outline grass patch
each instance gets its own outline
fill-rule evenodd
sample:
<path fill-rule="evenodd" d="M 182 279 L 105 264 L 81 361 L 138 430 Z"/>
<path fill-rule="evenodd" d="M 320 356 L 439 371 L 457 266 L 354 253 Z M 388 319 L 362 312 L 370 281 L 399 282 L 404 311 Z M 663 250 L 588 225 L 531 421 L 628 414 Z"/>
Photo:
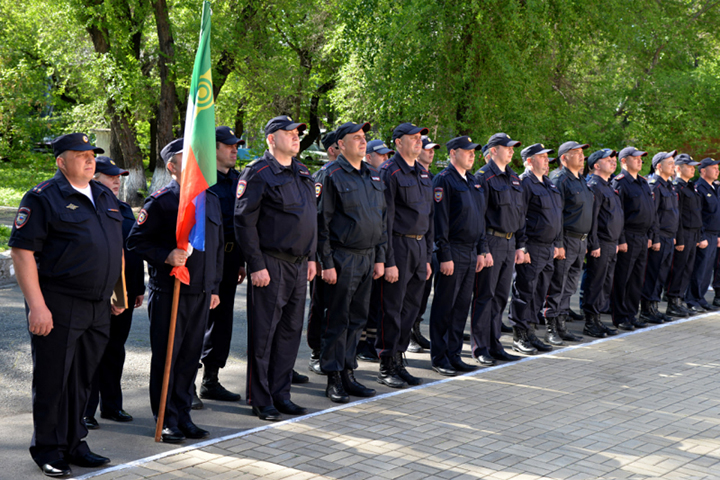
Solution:
<path fill-rule="evenodd" d="M 22 198 L 26 192 L 39 183 L 52 177 L 57 168 L 52 154 L 28 153 L 13 153 L 7 161 L 0 162 L 0 205 L 18 207 Z"/>
<path fill-rule="evenodd" d="M 9 227 L 0 224 L 0 253 L 9 249 L 8 244 L 10 236 L 12 229 Z"/>

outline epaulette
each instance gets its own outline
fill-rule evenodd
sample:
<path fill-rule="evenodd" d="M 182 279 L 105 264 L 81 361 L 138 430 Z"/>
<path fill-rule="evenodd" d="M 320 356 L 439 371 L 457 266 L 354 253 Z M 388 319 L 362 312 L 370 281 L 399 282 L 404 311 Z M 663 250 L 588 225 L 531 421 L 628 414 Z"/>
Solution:
<path fill-rule="evenodd" d="M 378 173 L 380 172 L 376 169 L 376 168 L 371 165 L 367 164 L 367 168 L 372 171 Z"/>
<path fill-rule="evenodd" d="M 714 183 L 713 184 L 717 186 L 720 186 L 720 181 L 716 180 L 712 182 Z"/>
<path fill-rule="evenodd" d="M 251 167 L 264 160 L 263 156 L 258 158 L 248 163 L 246 167 Z"/>
<path fill-rule="evenodd" d="M 613 178 L 616 180 L 621 180 L 625 177 L 624 174 L 620 174 Z"/>
<path fill-rule="evenodd" d="M 45 180 L 47 181 L 42 182 L 34 187 L 32 190 L 33 193 L 40 193 L 50 184 L 50 180 Z"/>
<path fill-rule="evenodd" d="M 476 175 L 481 174 L 479 175 L 484 175 L 485 171 L 483 168 L 481 168 L 474 174 Z"/>
<path fill-rule="evenodd" d="M 166 185 L 165 187 L 163 187 L 157 191 L 151 194 L 152 199 L 153 198 L 157 198 L 161 196 L 169 191 L 169 189 Z"/>
<path fill-rule="evenodd" d="M 393 163 L 392 160 L 388 160 L 382 164 L 380 168 L 384 169 L 388 169 L 391 163 Z"/>

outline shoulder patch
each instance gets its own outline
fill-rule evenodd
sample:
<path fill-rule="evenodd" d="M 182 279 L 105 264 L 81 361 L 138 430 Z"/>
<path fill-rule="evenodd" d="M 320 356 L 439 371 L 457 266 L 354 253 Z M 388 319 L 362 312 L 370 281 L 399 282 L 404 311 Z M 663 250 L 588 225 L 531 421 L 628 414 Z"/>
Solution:
<path fill-rule="evenodd" d="M 31 209 L 27 207 L 20 207 L 17 212 L 14 223 L 15 226 L 18 230 L 25 226 L 30 217 Z"/>
<path fill-rule="evenodd" d="M 48 180 L 43 182 L 42 182 L 34 187 L 32 190 L 35 193 L 40 193 L 47 187 L 50 182 L 50 180 Z"/>
<path fill-rule="evenodd" d="M 241 198 L 245 192 L 247 187 L 247 182 L 244 180 L 239 180 L 236 194 L 237 198 Z"/>
<path fill-rule="evenodd" d="M 316 198 L 319 198 L 322 192 L 323 185 L 319 182 L 316 182 L 315 185 L 315 190 Z"/>
<path fill-rule="evenodd" d="M 139 213 L 137 220 L 138 225 L 142 225 L 146 221 L 148 216 L 147 212 L 143 207 Z"/>
<path fill-rule="evenodd" d="M 169 191 L 168 188 L 169 187 L 162 187 L 161 189 L 151 194 L 151 197 L 156 198 L 157 198 Z"/>
<path fill-rule="evenodd" d="M 442 201 L 443 197 L 443 188 L 441 187 L 436 187 L 434 190 L 434 199 L 436 203 L 438 203 Z"/>
<path fill-rule="evenodd" d="M 620 174 L 616 176 L 613 178 L 617 180 L 621 180 L 625 177 L 624 174 Z"/>

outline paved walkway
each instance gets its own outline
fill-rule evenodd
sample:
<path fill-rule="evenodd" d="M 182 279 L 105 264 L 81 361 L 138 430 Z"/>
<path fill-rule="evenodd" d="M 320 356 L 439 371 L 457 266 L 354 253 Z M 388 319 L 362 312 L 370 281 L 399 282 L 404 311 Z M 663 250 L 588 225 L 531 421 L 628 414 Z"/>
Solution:
<path fill-rule="evenodd" d="M 414 479 L 425 478 L 460 479 L 577 479 L 648 478 L 681 479 L 720 478 L 720 331 L 716 327 L 719 315 L 707 315 L 553 352 L 404 391 L 394 392 L 363 402 L 345 405 L 281 423 L 269 425 L 79 477 L 101 479 L 256 479 Z"/>

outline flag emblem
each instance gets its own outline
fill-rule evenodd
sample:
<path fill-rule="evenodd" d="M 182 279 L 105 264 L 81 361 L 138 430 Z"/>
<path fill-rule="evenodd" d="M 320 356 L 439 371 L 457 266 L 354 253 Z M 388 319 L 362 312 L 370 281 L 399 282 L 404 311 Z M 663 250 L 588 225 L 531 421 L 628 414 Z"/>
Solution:
<path fill-rule="evenodd" d="M 439 187 L 438 187 L 434 189 L 434 201 L 438 203 L 442 201 L 443 197 L 443 188 Z"/>
<path fill-rule="evenodd" d="M 244 180 L 242 180 L 238 182 L 237 193 L 237 198 L 241 198 L 245 191 L 247 186 L 247 182 Z"/>
<path fill-rule="evenodd" d="M 322 192 L 322 183 L 317 182 L 316 184 L 315 182 L 315 190 L 316 198 L 319 198 Z"/>
<path fill-rule="evenodd" d="M 137 223 L 140 225 L 142 225 L 147 219 L 147 211 L 144 209 L 142 209 L 139 214 L 137 219 Z"/>
<path fill-rule="evenodd" d="M 29 218 L 32 210 L 26 207 L 20 207 L 16 215 L 15 222 L 14 222 L 16 229 L 22 228 L 27 222 Z"/>

